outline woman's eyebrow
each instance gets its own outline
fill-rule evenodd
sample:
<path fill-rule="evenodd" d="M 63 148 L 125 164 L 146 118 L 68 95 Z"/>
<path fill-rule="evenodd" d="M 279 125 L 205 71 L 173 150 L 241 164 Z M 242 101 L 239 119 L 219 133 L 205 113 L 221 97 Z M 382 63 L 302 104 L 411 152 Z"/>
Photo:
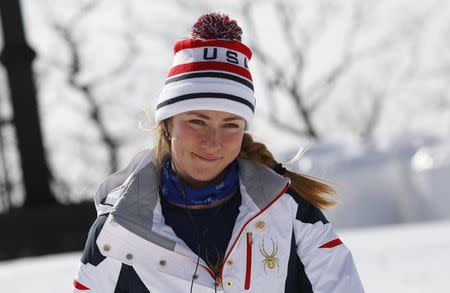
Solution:
<path fill-rule="evenodd" d="M 230 118 L 226 118 L 222 121 L 226 121 L 241 120 L 245 120 L 243 118 L 239 117 L 228 117 Z"/>
<path fill-rule="evenodd" d="M 189 115 L 194 115 L 207 120 L 210 120 L 210 117 L 201 113 L 195 112 L 187 112 L 189 113 L 185 113 Z"/>
<path fill-rule="evenodd" d="M 210 120 L 211 118 L 208 116 L 204 114 L 196 112 L 188 112 L 187 115 L 193 115 L 197 116 L 206 120 Z M 223 119 L 223 121 L 228 122 L 228 121 L 241 120 L 245 120 L 242 118 L 237 116 L 235 117 L 228 117 Z"/>

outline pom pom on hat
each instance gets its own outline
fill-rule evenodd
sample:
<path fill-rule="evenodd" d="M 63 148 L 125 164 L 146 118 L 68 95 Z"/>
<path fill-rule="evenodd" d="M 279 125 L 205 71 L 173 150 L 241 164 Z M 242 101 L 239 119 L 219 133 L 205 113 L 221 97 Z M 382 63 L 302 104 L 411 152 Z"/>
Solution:
<path fill-rule="evenodd" d="M 231 19 L 228 15 L 224 14 L 216 13 L 209 13 L 200 17 L 197 21 L 193 26 L 191 34 L 192 38 L 197 39 L 221 39 L 236 40 L 241 41 L 242 30 L 239 26 L 236 21 Z"/>
<path fill-rule="evenodd" d="M 252 79 L 248 64 L 252 54 L 250 49 L 241 42 L 242 30 L 235 20 L 230 19 L 228 15 L 217 13 L 208 13 L 200 17 L 193 26 L 190 38 L 184 39 L 174 43 L 174 60 L 163 89 L 160 94 L 156 109 L 155 122 L 158 123 L 180 113 L 197 110 L 210 110 L 228 112 L 243 117 L 246 121 L 246 127 L 250 127 L 256 104 Z"/>

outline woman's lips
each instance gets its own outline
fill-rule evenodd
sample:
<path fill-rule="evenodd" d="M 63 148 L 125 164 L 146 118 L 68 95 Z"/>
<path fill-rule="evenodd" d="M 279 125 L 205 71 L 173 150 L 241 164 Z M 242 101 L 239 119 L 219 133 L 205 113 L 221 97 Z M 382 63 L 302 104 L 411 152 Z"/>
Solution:
<path fill-rule="evenodd" d="M 212 162 L 216 161 L 220 159 L 220 157 L 215 157 L 203 156 L 193 153 L 192 153 L 194 157 L 198 158 L 205 161 Z"/>

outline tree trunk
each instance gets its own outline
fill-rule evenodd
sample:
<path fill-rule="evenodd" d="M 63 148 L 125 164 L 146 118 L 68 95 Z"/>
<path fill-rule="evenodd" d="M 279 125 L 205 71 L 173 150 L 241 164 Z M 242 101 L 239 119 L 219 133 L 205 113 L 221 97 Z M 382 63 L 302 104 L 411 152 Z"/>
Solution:
<path fill-rule="evenodd" d="M 25 207 L 33 207 L 51 204 L 56 202 L 50 188 L 50 183 L 51 175 L 46 161 L 41 132 L 35 86 L 33 81 L 32 62 L 35 56 L 35 52 L 26 43 L 19 0 L 0 0 L 0 12 L 3 30 L 4 44 L 4 48 L 0 57 L 0 61 L 5 65 L 8 75 L 13 112 L 13 122 L 16 132 L 21 162 L 23 180 L 25 188 Z"/>

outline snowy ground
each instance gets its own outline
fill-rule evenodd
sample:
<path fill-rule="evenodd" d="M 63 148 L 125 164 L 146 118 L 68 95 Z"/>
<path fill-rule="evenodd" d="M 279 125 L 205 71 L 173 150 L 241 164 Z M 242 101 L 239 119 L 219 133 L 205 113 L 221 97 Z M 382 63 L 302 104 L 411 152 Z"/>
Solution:
<path fill-rule="evenodd" d="M 448 278 L 450 271 L 448 267 L 450 263 L 450 221 L 443 221 L 416 224 L 400 225 L 372 228 L 347 230 L 340 233 L 342 239 L 351 249 L 367 292 L 399 293 L 450 292 L 450 282 Z M 71 292 L 72 280 L 79 258 L 79 253 L 30 258 L 4 262 L 0 262 L 0 283 L 2 292 L 28 293 L 33 292 Z"/>
<path fill-rule="evenodd" d="M 340 234 L 342 238 L 352 251 L 362 280 L 367 292 L 419 293 L 432 292 L 450 292 L 449 268 L 450 258 L 450 221 L 434 222 L 365 229 L 351 230 Z"/>

